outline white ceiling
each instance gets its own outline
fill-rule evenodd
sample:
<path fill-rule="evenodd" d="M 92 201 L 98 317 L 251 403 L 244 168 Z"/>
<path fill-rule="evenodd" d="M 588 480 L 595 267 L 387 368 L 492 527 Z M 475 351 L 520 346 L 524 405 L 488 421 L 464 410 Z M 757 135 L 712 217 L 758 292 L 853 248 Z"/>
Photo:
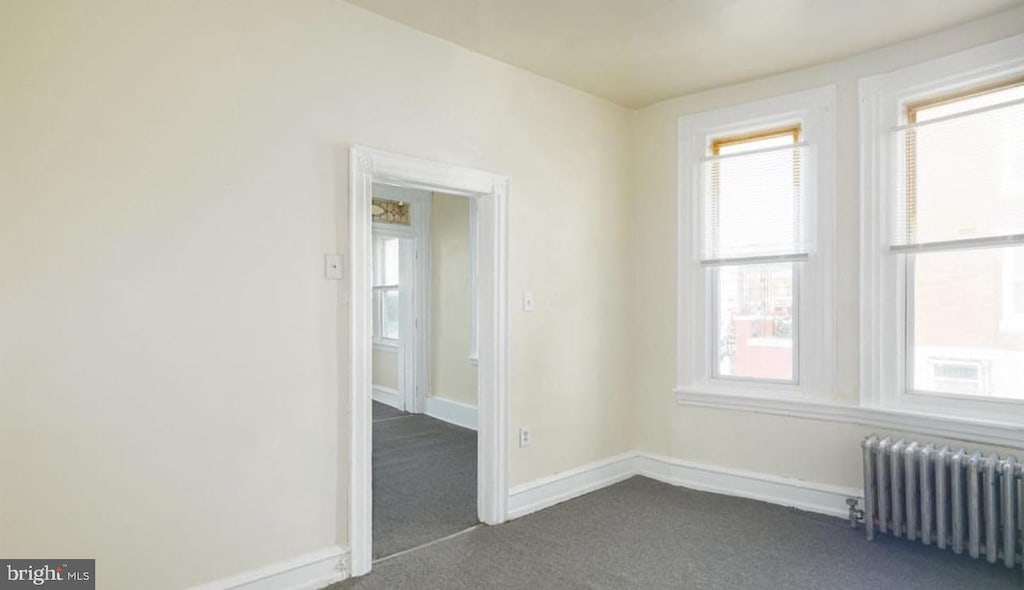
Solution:
<path fill-rule="evenodd" d="M 606 98 L 627 107 L 641 107 L 671 97 L 825 62 L 932 32 L 1022 4 L 1024 0 L 348 0 L 354 4 L 462 46 Z"/>

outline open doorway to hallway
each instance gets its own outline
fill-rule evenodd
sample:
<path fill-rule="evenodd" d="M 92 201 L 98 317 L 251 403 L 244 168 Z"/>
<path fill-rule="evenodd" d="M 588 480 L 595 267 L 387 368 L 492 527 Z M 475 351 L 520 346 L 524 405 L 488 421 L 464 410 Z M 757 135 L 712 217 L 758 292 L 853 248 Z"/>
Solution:
<path fill-rule="evenodd" d="M 372 303 L 373 197 L 376 184 L 396 189 L 446 193 L 470 199 L 476 223 L 477 315 L 477 421 L 476 444 L 477 466 L 476 519 L 487 525 L 504 523 L 508 515 L 508 398 L 509 350 L 508 251 L 509 179 L 501 174 L 354 145 L 349 152 L 349 207 L 348 212 L 350 277 L 347 320 L 350 327 L 346 359 L 349 368 L 347 423 L 350 433 L 347 467 L 351 476 L 347 504 L 352 576 L 362 576 L 373 569 L 373 506 L 373 437 Z M 427 371 L 426 343 L 409 352 L 414 337 L 425 343 L 426 319 L 409 339 L 400 336 L 400 356 L 413 359 L 417 371 Z M 414 413 L 424 411 L 428 397 L 414 387 L 406 398 L 406 410 Z M 411 217 L 411 226 L 430 215 L 422 199 L 409 201 L 411 210 L 420 205 L 424 214 Z M 424 297 L 408 300 L 423 318 L 428 318 Z M 418 384 L 430 383 L 427 378 L 419 378 Z M 416 235 L 428 236 L 426 229 Z"/>
<path fill-rule="evenodd" d="M 372 476 L 373 512 L 372 517 L 373 559 L 380 559 L 448 536 L 477 524 L 477 414 L 478 410 L 477 337 L 476 205 L 471 198 L 374 183 L 371 213 L 373 222 L 372 275 L 373 346 L 372 355 L 373 400 Z"/>

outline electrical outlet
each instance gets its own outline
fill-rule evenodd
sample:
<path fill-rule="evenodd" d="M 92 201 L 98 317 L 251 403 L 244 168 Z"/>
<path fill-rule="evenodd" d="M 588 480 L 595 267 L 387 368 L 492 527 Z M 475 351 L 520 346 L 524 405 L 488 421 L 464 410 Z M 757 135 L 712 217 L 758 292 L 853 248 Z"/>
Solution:
<path fill-rule="evenodd" d="M 519 428 L 519 447 L 522 448 L 529 446 L 531 442 L 531 432 L 530 427 L 525 426 Z"/>

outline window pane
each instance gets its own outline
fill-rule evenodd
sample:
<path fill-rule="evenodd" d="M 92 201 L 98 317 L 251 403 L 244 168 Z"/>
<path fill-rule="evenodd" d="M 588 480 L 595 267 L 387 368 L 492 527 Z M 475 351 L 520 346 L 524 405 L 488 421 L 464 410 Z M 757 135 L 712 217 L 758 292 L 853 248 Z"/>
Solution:
<path fill-rule="evenodd" d="M 1020 164 L 1024 159 L 1024 103 L 928 124 L 899 132 L 898 144 L 905 154 L 900 160 L 901 172 L 898 176 L 897 196 L 900 214 L 897 218 L 895 244 L 924 243 L 990 237 L 1024 232 L 1024 168 Z M 1024 98 L 1024 85 L 916 110 L 917 122 L 926 122 L 941 117 L 1008 102 Z"/>
<path fill-rule="evenodd" d="M 383 274 L 382 278 L 385 285 L 399 285 L 399 280 L 400 242 L 399 238 L 386 238 L 383 243 Z"/>
<path fill-rule="evenodd" d="M 767 137 L 759 137 L 744 141 L 727 142 L 715 148 L 716 153 L 713 155 L 728 155 L 789 145 L 795 143 L 798 131 L 795 127 L 793 131 Z"/>
<path fill-rule="evenodd" d="M 794 263 L 719 267 L 711 270 L 715 299 L 715 335 L 718 353 L 713 359 L 715 376 L 794 381 L 794 336 L 796 328 L 794 312 Z"/>
<path fill-rule="evenodd" d="M 720 147 L 722 158 L 709 160 L 704 163 L 703 248 L 702 257 L 707 260 L 804 253 L 809 249 L 804 237 L 802 195 L 800 186 L 803 149 L 798 147 L 750 153 L 736 152 L 726 153 L 727 149 L 736 150 L 741 146 L 750 146 L 777 148 L 774 144 L 793 145 L 794 135 Z"/>
<path fill-rule="evenodd" d="M 1015 262 L 1024 259 L 1024 248 L 1017 247 L 916 254 L 912 262 L 913 318 L 908 372 L 911 390 L 1024 399 L 1024 325 L 1018 312 L 1024 268 Z"/>
<path fill-rule="evenodd" d="M 381 306 L 381 338 L 399 340 L 399 288 L 392 289 L 383 290 L 382 295 L 383 298 Z"/>

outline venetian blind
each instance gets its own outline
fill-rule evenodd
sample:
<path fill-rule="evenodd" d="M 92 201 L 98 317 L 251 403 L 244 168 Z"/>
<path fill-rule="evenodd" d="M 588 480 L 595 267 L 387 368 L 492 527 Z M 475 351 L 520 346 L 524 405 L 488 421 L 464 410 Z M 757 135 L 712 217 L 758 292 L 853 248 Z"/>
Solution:
<path fill-rule="evenodd" d="M 703 164 L 704 192 L 702 250 L 701 258 L 704 264 L 719 264 L 800 259 L 808 255 L 811 247 L 806 232 L 807 192 L 804 187 L 803 176 L 807 146 L 790 137 L 750 143 L 748 147 L 768 143 L 770 147 L 731 152 L 722 151 L 717 155 L 705 158 Z"/>
<path fill-rule="evenodd" d="M 1024 243 L 1024 86 L 1017 86 L 913 111 L 916 120 L 893 129 L 895 201 L 896 213 L 892 239 L 892 249 L 906 251 L 988 246 L 1009 243 Z"/>

